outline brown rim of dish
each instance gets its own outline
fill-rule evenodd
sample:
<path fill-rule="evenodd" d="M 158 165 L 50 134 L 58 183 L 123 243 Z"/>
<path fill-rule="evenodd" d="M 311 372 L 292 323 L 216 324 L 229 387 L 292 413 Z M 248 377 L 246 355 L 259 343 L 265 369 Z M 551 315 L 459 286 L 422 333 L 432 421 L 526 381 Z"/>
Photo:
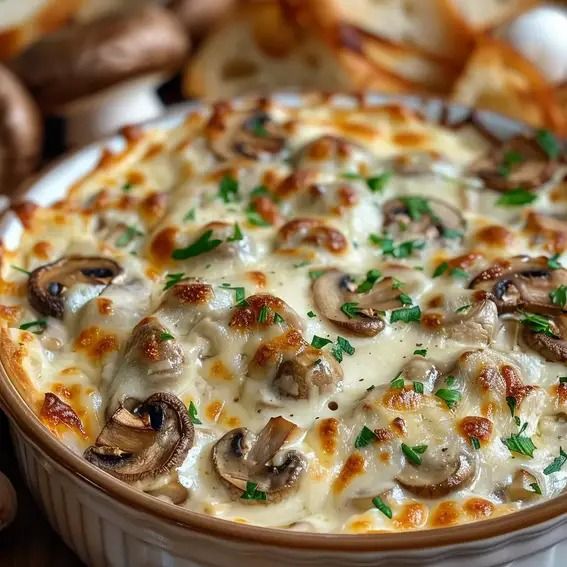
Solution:
<path fill-rule="evenodd" d="M 567 513 L 567 493 L 536 505 L 495 518 L 482 520 L 451 527 L 378 534 L 344 534 L 303 532 L 241 524 L 192 511 L 173 504 L 169 504 L 135 489 L 93 466 L 54 437 L 41 423 L 36 415 L 24 400 L 7 373 L 0 354 L 0 408 L 4 410 L 17 427 L 37 448 L 78 479 L 89 484 L 111 498 L 135 510 L 149 514 L 167 523 L 208 535 L 274 547 L 329 551 L 372 552 L 381 551 L 405 551 L 418 548 L 434 549 L 449 545 L 471 543 L 506 535 L 556 519 Z M 330 102 L 323 95 L 308 92 L 301 94 L 290 94 L 311 103 L 315 95 L 319 102 Z M 406 98 L 393 96 L 378 104 L 370 102 L 369 107 L 392 103 L 403 104 Z M 505 117 L 501 117 L 508 123 L 526 129 L 525 125 Z M 442 107 L 465 108 L 460 105 L 447 104 L 436 99 Z M 431 99 L 419 98 L 419 106 L 425 108 Z M 188 112 L 198 110 L 201 106 L 190 103 Z M 72 153 L 74 155 L 92 148 L 96 143 Z M 248 103 L 264 99 L 251 97 L 245 99 Z M 486 116 L 501 116 L 491 112 L 485 112 Z M 57 160 L 58 167 L 64 163 L 65 159 Z"/>

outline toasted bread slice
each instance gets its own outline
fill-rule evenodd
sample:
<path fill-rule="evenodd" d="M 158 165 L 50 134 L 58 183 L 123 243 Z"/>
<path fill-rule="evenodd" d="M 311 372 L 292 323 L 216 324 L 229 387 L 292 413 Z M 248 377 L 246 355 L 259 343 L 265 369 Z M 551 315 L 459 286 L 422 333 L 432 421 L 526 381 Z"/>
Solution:
<path fill-rule="evenodd" d="M 184 77 L 184 90 L 187 95 L 208 98 L 229 97 L 251 92 L 264 92 L 288 88 L 332 90 L 353 90 L 354 84 L 330 47 L 309 31 L 291 23 L 282 12 L 278 2 L 262 2 L 255 6 L 245 5 L 228 17 L 204 42 L 200 50 L 190 63 Z"/>
<path fill-rule="evenodd" d="M 484 39 L 477 47 L 471 56 L 463 73 L 455 85 L 452 95 L 453 100 L 471 106 L 492 110 L 526 122 L 535 126 L 552 128 L 560 132 L 564 131 L 565 125 L 559 102 L 552 88 L 545 80 L 536 67 L 506 44 L 494 39 Z"/>
<path fill-rule="evenodd" d="M 461 23 L 473 33 L 480 33 L 500 25 L 505 22 L 515 18 L 525 11 L 541 3 L 539 0 L 444 0 L 448 8 Z"/>
<path fill-rule="evenodd" d="M 2 0 L 1 4 L 0 25 L 0 60 L 6 60 L 14 56 L 28 45 L 40 37 L 56 29 L 67 22 L 80 7 L 83 0 Z"/>
<path fill-rule="evenodd" d="M 303 0 L 301 9 L 298 0 L 283 0 L 296 7 L 296 12 L 303 16 L 310 12 L 320 26 L 329 28 L 345 24 L 356 27 L 368 34 L 397 45 L 409 47 L 446 61 L 463 61 L 472 44 L 472 38 L 459 19 L 455 17 L 455 11 L 448 8 L 445 0 Z"/>

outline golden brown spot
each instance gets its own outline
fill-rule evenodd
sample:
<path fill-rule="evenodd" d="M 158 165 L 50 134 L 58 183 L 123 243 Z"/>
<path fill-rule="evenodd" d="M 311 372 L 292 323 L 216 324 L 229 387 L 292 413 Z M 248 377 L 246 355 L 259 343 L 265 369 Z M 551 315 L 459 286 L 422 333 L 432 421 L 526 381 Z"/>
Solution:
<path fill-rule="evenodd" d="M 429 308 L 437 308 L 441 307 L 444 303 L 444 297 L 441 295 L 436 295 L 429 299 L 428 304 L 427 304 Z"/>
<path fill-rule="evenodd" d="M 210 402 L 207 406 L 205 410 L 205 414 L 209 421 L 216 422 L 221 413 L 225 403 L 219 400 L 215 400 L 217 401 Z"/>
<path fill-rule="evenodd" d="M 489 517 L 493 514 L 495 507 L 493 503 L 485 499 L 477 497 L 473 497 L 468 499 L 463 505 L 463 509 L 465 512 L 471 519 L 478 520 Z"/>
<path fill-rule="evenodd" d="M 442 326 L 444 318 L 442 313 L 424 313 L 421 318 L 421 325 L 426 328 L 434 330 L 438 329 Z"/>
<path fill-rule="evenodd" d="M 480 241 L 490 246 L 502 247 L 510 245 L 513 241 L 513 234 L 505 227 L 498 225 L 490 225 L 477 231 L 476 238 Z"/>
<path fill-rule="evenodd" d="M 448 264 L 450 268 L 457 268 L 464 269 L 470 267 L 474 264 L 479 260 L 483 258 L 483 254 L 475 252 L 471 252 L 448 260 Z"/>
<path fill-rule="evenodd" d="M 0 304 L 0 318 L 12 324 L 16 323 L 20 319 L 22 312 L 22 307 L 18 305 L 11 306 Z"/>
<path fill-rule="evenodd" d="M 96 302 L 99 314 L 105 316 L 109 316 L 113 314 L 113 303 L 111 299 L 102 297 L 96 298 Z"/>
<path fill-rule="evenodd" d="M 485 417 L 475 416 L 467 416 L 462 419 L 459 426 L 461 434 L 468 439 L 475 438 L 481 441 L 488 441 L 492 435 L 493 425 L 491 421 Z"/>
<path fill-rule="evenodd" d="M 38 241 L 33 247 L 33 254 L 38 258 L 45 260 L 49 259 L 52 250 L 52 246 L 49 242 L 45 241 Z"/>
<path fill-rule="evenodd" d="M 101 328 L 95 326 L 84 329 L 76 340 L 75 343 L 75 349 L 85 351 L 88 356 L 97 359 L 103 357 L 110 352 L 117 351 L 119 347 L 116 335 L 112 334 L 105 334 Z"/>
<path fill-rule="evenodd" d="M 312 170 L 297 170 L 286 177 L 279 183 L 276 189 L 276 195 L 281 198 L 286 198 L 302 191 L 308 187 L 316 178 L 316 172 Z"/>
<path fill-rule="evenodd" d="M 513 397 L 516 401 L 516 405 L 519 407 L 522 402 L 536 387 L 529 385 L 524 385 L 520 377 L 515 368 L 506 365 L 501 368 L 502 375 L 506 384 L 506 397 Z"/>
<path fill-rule="evenodd" d="M 64 398 L 70 399 L 72 395 L 71 391 L 68 387 L 64 385 L 59 383 L 55 383 L 54 385 L 53 383 L 52 389 L 54 393 L 61 397 L 66 397 Z"/>
<path fill-rule="evenodd" d="M 133 185 L 141 185 L 145 182 L 146 178 L 144 174 L 141 171 L 135 170 L 128 172 L 127 177 L 127 182 Z"/>
<path fill-rule="evenodd" d="M 496 368 L 492 367 L 484 367 L 477 378 L 477 382 L 481 389 L 486 392 L 490 391 L 497 392 L 504 388 L 504 381 L 502 377 Z"/>
<path fill-rule="evenodd" d="M 365 471 L 366 463 L 362 454 L 358 452 L 354 452 L 348 457 L 333 484 L 333 492 L 338 493 L 342 492 L 354 479 L 355 477 L 360 475 Z"/>
<path fill-rule="evenodd" d="M 247 298 L 244 306 L 235 308 L 228 325 L 241 331 L 269 327 L 275 323 L 275 317 L 276 313 L 285 319 L 285 312 L 286 306 L 283 300 L 274 296 L 266 294 L 257 294 Z M 261 314 L 263 319 L 260 322 Z"/>
<path fill-rule="evenodd" d="M 156 156 L 158 156 L 162 153 L 164 149 L 164 145 L 161 143 L 154 143 L 150 145 L 142 159 L 150 159 Z"/>
<path fill-rule="evenodd" d="M 140 346 L 140 350 L 144 358 L 148 361 L 153 362 L 162 360 L 162 354 L 160 346 L 161 342 L 154 333 L 142 342 Z"/>
<path fill-rule="evenodd" d="M 460 514 L 455 502 L 453 501 L 444 501 L 439 504 L 432 514 L 431 523 L 434 526 L 441 527 L 453 525 L 458 523 Z"/>
<path fill-rule="evenodd" d="M 173 291 L 174 296 L 180 303 L 189 304 L 200 304 L 209 302 L 213 297 L 214 294 L 211 286 L 203 283 L 191 283 L 187 284 L 183 283 L 174 286 Z"/>
<path fill-rule="evenodd" d="M 275 363 L 283 350 L 284 352 L 300 348 L 306 348 L 309 346 L 303 338 L 300 332 L 294 329 L 290 329 L 281 335 L 268 342 L 261 344 L 254 356 L 253 363 L 261 367 L 265 367 Z"/>
<path fill-rule="evenodd" d="M 60 375 L 65 376 L 76 375 L 81 373 L 80 369 L 76 367 L 69 367 L 60 371 Z"/>
<path fill-rule="evenodd" d="M 216 360 L 211 363 L 209 370 L 209 377 L 213 379 L 217 379 L 229 381 L 234 377 L 231 372 L 221 360 Z"/>
<path fill-rule="evenodd" d="M 135 142 L 142 138 L 144 133 L 143 129 L 139 126 L 135 125 L 127 125 L 121 128 L 120 132 L 129 144 Z"/>
<path fill-rule="evenodd" d="M 555 386 L 557 398 L 558 398 L 558 404 L 561 406 L 567 403 L 567 383 L 563 382 Z"/>
<path fill-rule="evenodd" d="M 394 134 L 392 138 L 393 142 L 398 145 L 406 147 L 417 147 L 422 146 L 428 142 L 428 135 L 424 132 L 415 132 L 407 131 L 405 132 L 399 132 Z"/>
<path fill-rule="evenodd" d="M 86 435 L 85 430 L 81 421 L 74 409 L 68 404 L 62 401 L 59 397 L 52 393 L 46 393 L 44 399 L 40 412 L 40 417 L 48 424 L 53 427 L 63 424 L 71 429 L 78 430 L 84 436 Z"/>
<path fill-rule="evenodd" d="M 277 206 L 268 196 L 262 195 L 252 199 L 250 205 L 251 208 L 261 217 L 263 221 L 270 225 L 278 224 L 282 219 Z"/>
<path fill-rule="evenodd" d="M 427 520 L 428 516 L 428 508 L 423 504 L 416 502 L 412 502 L 403 505 L 399 511 L 392 520 L 394 527 L 400 530 L 409 530 L 423 527 Z"/>
<path fill-rule="evenodd" d="M 143 199 L 140 205 L 140 212 L 143 218 L 149 223 L 153 223 L 161 218 L 165 213 L 167 208 L 168 198 L 167 193 L 159 192 L 153 192 Z"/>
<path fill-rule="evenodd" d="M 376 440 L 378 443 L 392 440 L 394 437 L 393 433 L 390 430 L 386 428 L 378 428 L 373 430 L 376 437 Z"/>
<path fill-rule="evenodd" d="M 176 248 L 176 238 L 179 231 L 177 227 L 165 227 L 156 234 L 153 239 L 150 246 L 150 252 L 153 259 L 157 264 L 164 264 L 170 261 L 173 250 Z"/>
<path fill-rule="evenodd" d="M 320 421 L 317 426 L 317 431 L 322 450 L 325 455 L 334 455 L 337 449 L 337 443 L 339 435 L 339 421 L 334 418 L 328 418 Z"/>
<path fill-rule="evenodd" d="M 18 217 L 22 224 L 26 229 L 30 229 L 32 227 L 32 223 L 35 213 L 39 207 L 38 205 L 32 202 L 28 201 L 24 201 L 12 205 L 12 210 Z"/>
<path fill-rule="evenodd" d="M 567 249 L 567 223 L 555 217 L 534 211 L 530 211 L 527 216 L 526 231 L 532 234 L 534 242 L 543 242 L 546 249 L 553 253 L 560 253 Z"/>
<path fill-rule="evenodd" d="M 385 407 L 399 411 L 414 411 L 420 407 L 423 399 L 423 395 L 415 392 L 413 388 L 406 385 L 404 388 L 396 389 L 391 388 L 387 390 L 382 399 L 382 402 Z"/>
<path fill-rule="evenodd" d="M 25 281 L 21 282 L 7 281 L 0 278 L 0 295 L 20 296 L 25 296 L 27 292 L 27 282 Z"/>
<path fill-rule="evenodd" d="M 264 288 L 267 282 L 267 278 L 266 274 L 260 271 L 250 271 L 245 273 L 246 275 L 252 283 L 256 286 L 260 288 Z"/>
<path fill-rule="evenodd" d="M 398 416 L 392 420 L 392 426 L 397 433 L 398 435 L 405 436 L 407 433 L 407 427 L 404 419 L 403 418 Z"/>

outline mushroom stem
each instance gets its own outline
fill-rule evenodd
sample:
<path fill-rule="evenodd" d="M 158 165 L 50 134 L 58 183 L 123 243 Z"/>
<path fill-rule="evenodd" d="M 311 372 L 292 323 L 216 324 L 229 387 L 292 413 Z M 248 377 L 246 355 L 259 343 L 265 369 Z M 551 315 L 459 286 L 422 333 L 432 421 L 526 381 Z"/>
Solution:
<path fill-rule="evenodd" d="M 129 124 L 147 121 L 155 118 L 163 112 L 164 107 L 156 92 L 156 87 L 159 83 L 159 77 L 155 75 L 120 84 L 105 91 L 69 104 L 63 108 L 63 113 L 67 119 L 66 130 L 66 138 L 69 146 L 82 146 L 92 141 L 112 133 Z"/>

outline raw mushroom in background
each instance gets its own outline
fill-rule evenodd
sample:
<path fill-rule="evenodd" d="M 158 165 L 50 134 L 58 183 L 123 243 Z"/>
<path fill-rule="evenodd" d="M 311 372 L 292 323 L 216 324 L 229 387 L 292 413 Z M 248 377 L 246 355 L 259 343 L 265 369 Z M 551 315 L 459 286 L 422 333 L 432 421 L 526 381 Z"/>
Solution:
<path fill-rule="evenodd" d="M 155 89 L 180 67 L 189 49 L 189 41 L 185 30 L 171 13 L 158 5 L 148 4 L 139 9 L 109 14 L 91 22 L 78 23 L 50 35 L 31 46 L 13 61 L 12 67 L 28 87 L 46 113 L 61 115 L 67 117 L 67 140 L 70 145 L 80 145 L 112 132 L 125 125 L 155 118 L 164 111 Z"/>

